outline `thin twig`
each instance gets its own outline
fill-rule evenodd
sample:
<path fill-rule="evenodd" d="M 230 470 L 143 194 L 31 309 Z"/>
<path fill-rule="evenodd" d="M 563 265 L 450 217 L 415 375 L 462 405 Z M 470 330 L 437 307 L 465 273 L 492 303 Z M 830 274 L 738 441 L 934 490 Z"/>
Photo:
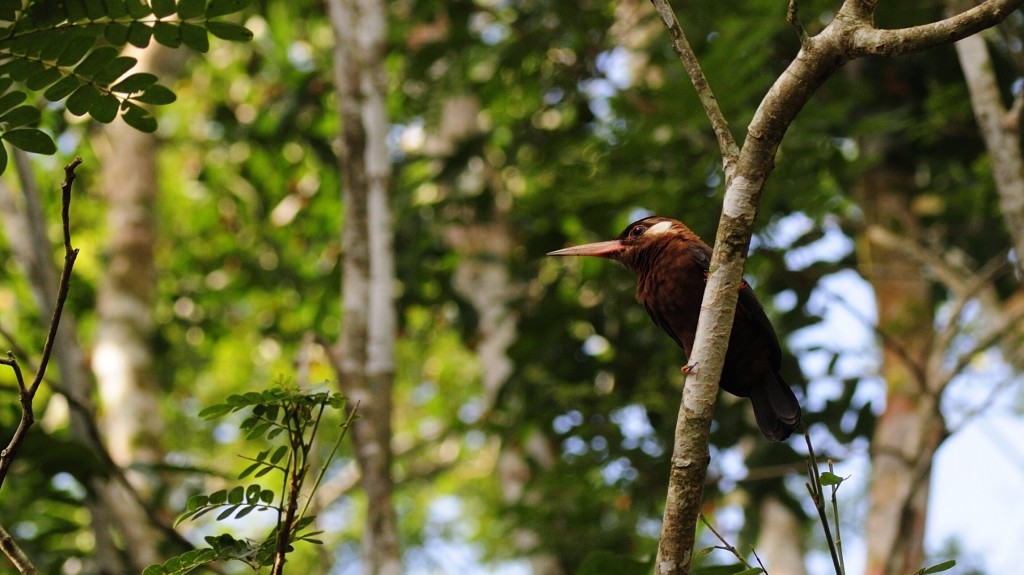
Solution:
<path fill-rule="evenodd" d="M 721 150 L 727 180 L 731 178 L 734 165 L 739 155 L 739 148 L 734 139 L 709 84 L 672 8 L 667 0 L 651 0 L 668 32 L 673 49 L 680 59 L 695 89 L 716 136 Z"/>
<path fill-rule="evenodd" d="M 799 40 L 802 47 L 808 42 L 809 37 L 798 16 L 798 0 L 790 0 L 787 10 L 787 21 L 796 31 Z"/>
<path fill-rule="evenodd" d="M 838 553 L 825 510 L 824 498 L 820 478 L 820 473 L 809 432 L 804 424 L 804 435 L 808 450 L 807 469 L 811 481 L 805 484 L 819 515 L 820 520 L 837 575 L 843 575 L 843 568 Z"/>
<path fill-rule="evenodd" d="M 35 395 L 44 377 L 56 337 L 64 305 L 68 296 L 71 274 L 79 251 L 71 247 L 69 215 L 72 185 L 75 178 L 75 169 L 83 161 L 77 157 L 65 167 L 65 180 L 61 186 L 62 192 L 62 220 L 64 232 L 65 259 L 59 283 L 57 297 L 39 364 L 31 384 L 26 386 L 22 378 L 17 362 L 12 355 L 0 362 L 11 367 L 19 380 L 19 398 L 22 408 L 21 418 L 19 424 L 6 448 L 0 451 L 0 487 L 1 487 L 26 435 L 28 430 L 34 423 L 34 415 L 32 405 Z"/>
<path fill-rule="evenodd" d="M 839 566 L 842 573 L 845 574 L 845 567 L 844 558 L 842 550 L 841 529 L 840 525 L 838 501 L 836 496 L 840 483 L 836 483 L 831 486 L 831 499 L 833 511 L 833 518 L 835 525 L 835 543 L 839 561 Z M 829 458 L 828 463 L 829 471 L 835 476 L 833 461 Z"/>
<path fill-rule="evenodd" d="M 13 567 L 22 575 L 36 575 L 39 573 L 28 557 L 2 525 L 0 525 L 0 548 L 10 561 Z"/>
<path fill-rule="evenodd" d="M 715 546 L 718 548 L 730 552 L 748 569 L 752 568 L 744 556 L 722 536 L 706 518 L 702 512 L 698 517 L 701 521 L 716 537 L 722 544 L 722 546 Z"/>

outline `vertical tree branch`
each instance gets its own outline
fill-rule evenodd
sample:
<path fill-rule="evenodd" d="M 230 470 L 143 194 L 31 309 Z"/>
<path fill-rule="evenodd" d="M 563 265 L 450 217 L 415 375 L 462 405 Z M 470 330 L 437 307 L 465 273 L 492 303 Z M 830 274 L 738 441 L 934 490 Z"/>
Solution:
<path fill-rule="evenodd" d="M 974 34 L 954 44 L 964 74 L 976 120 L 992 161 L 993 173 L 1000 204 L 1000 212 L 1004 220 L 1016 254 L 1015 263 L 1019 279 L 1024 277 L 1024 159 L 1017 131 L 1009 129 L 1003 121 L 1007 113 L 996 78 L 992 61 L 984 37 Z M 947 0 L 950 11 L 966 10 L 974 3 L 966 0 Z"/>

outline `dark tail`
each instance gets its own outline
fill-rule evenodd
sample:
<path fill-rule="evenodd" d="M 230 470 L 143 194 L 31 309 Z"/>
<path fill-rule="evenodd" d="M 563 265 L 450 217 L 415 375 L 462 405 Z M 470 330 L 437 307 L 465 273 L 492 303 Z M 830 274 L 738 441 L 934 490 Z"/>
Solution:
<path fill-rule="evenodd" d="M 757 423 L 762 433 L 771 441 L 785 441 L 799 425 L 801 418 L 801 409 L 798 401 L 793 391 L 781 378 L 777 373 L 770 372 L 758 385 L 754 385 L 751 391 L 750 398 Z"/>

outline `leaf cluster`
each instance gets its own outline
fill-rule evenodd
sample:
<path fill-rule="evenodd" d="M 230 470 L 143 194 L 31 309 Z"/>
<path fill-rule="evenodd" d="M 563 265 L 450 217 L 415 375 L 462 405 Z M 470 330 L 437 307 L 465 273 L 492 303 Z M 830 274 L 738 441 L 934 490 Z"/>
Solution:
<path fill-rule="evenodd" d="M 259 479 L 273 471 L 281 472 L 283 483 L 280 495 L 256 483 L 194 495 L 187 500 L 185 512 L 176 520 L 176 526 L 187 520 L 194 520 L 216 511 L 215 521 L 243 519 L 254 511 L 277 511 L 277 521 L 270 533 L 260 541 L 237 539 L 227 533 L 206 537 L 208 547 L 189 551 L 160 564 L 151 565 L 144 571 L 144 575 L 184 573 L 213 561 L 234 560 L 243 562 L 255 569 L 272 564 L 277 554 L 290 552 L 295 541 L 323 544 L 316 537 L 321 531 L 303 532 L 315 521 L 315 516 L 306 514 L 306 508 L 296 513 L 302 487 L 309 471 L 308 457 L 325 409 L 342 409 L 346 403 L 342 394 L 326 392 L 307 392 L 281 385 L 262 391 L 229 396 L 224 403 L 211 406 L 200 412 L 200 416 L 209 420 L 247 409 L 251 412 L 238 426 L 246 433 L 246 441 L 268 442 L 279 440 L 282 444 L 259 451 L 256 457 L 243 457 L 253 462 L 239 474 L 239 480 L 251 476 Z M 354 415 L 353 411 L 345 423 L 329 458 L 325 461 L 307 498 L 307 506 Z M 283 549 L 278 545 L 281 529 L 288 529 L 287 544 Z"/>
<path fill-rule="evenodd" d="M 170 89 L 157 83 L 157 75 L 143 72 L 127 75 L 138 62 L 136 58 L 121 54 L 121 48 L 128 45 L 143 49 L 153 40 L 162 45 L 174 48 L 184 45 L 202 53 L 209 51 L 208 33 L 225 40 L 244 41 L 251 39 L 252 33 L 242 25 L 220 19 L 246 8 L 250 0 L 160 0 L 149 3 L 138 0 L 2 0 L 0 7 L 0 139 L 27 152 L 52 155 L 57 148 L 48 134 L 34 127 L 41 115 L 39 104 L 23 104 L 28 98 L 27 92 L 40 92 L 47 102 L 63 102 L 68 112 L 76 116 L 88 115 L 100 123 L 109 123 L 119 116 L 132 127 L 143 132 L 155 132 L 158 123 L 146 105 L 167 105 L 177 97 Z M 0 147 L 0 174 L 8 163 L 7 151 Z"/>

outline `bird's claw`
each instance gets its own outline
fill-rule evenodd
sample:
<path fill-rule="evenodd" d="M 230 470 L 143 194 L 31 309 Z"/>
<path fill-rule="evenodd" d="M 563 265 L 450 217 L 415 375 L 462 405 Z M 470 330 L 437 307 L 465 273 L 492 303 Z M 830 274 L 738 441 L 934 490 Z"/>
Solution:
<path fill-rule="evenodd" d="M 699 370 L 698 368 L 699 364 L 698 362 L 694 362 L 695 363 L 684 365 L 680 370 L 683 375 L 692 375 L 690 374 L 696 375 Z"/>

